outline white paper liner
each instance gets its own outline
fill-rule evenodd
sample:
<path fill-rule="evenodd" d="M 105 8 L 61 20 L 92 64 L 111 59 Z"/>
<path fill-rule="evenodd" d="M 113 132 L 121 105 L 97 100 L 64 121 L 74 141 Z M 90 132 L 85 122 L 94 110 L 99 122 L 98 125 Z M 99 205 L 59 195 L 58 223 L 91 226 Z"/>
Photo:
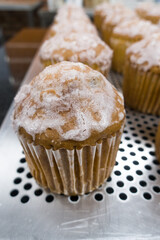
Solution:
<path fill-rule="evenodd" d="M 120 130 L 113 135 L 106 138 L 102 139 L 101 143 L 98 143 L 94 146 L 86 146 L 80 149 L 76 149 L 71 150 L 63 149 L 55 150 L 51 149 L 47 149 L 42 146 L 38 145 L 36 146 L 32 143 L 28 143 L 27 140 L 20 135 L 19 138 L 24 150 L 28 164 L 32 174 L 38 183 L 44 187 L 49 189 L 53 192 L 60 194 L 71 195 L 83 194 L 92 191 L 100 186 L 109 177 L 115 163 L 115 160 L 120 140 L 122 131 Z"/>

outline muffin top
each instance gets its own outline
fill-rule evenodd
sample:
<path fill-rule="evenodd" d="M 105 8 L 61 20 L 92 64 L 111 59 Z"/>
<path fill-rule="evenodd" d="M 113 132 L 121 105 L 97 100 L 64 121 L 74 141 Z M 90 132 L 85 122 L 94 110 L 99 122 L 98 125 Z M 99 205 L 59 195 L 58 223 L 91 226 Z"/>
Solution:
<path fill-rule="evenodd" d="M 132 19 L 137 18 L 136 14 L 131 10 L 123 6 L 123 5 L 118 4 L 109 9 L 108 13 L 104 19 L 104 24 L 103 28 L 106 28 L 106 25 L 110 25 L 114 27 L 118 24 L 125 19 Z"/>
<path fill-rule="evenodd" d="M 98 36 L 94 34 L 87 34 L 87 33 L 82 35 L 81 33 L 72 33 L 66 36 L 62 34 L 58 34 L 48 40 L 45 41 L 40 50 L 40 57 L 42 61 L 49 60 L 53 62 L 68 61 L 78 62 L 82 62 L 88 64 L 89 66 L 93 66 L 95 64 L 99 67 L 101 72 L 105 74 L 110 69 L 112 55 L 112 51 Z"/>
<path fill-rule="evenodd" d="M 113 128 L 119 130 L 125 116 L 123 101 L 122 97 L 117 91 L 107 80 L 102 74 L 81 63 L 66 62 L 62 62 L 57 64 L 48 66 L 27 85 L 23 85 L 15 98 L 15 109 L 13 115 L 13 124 L 15 131 L 21 134 L 25 133 L 30 135 L 34 141 L 38 141 L 42 144 L 48 141 L 50 145 L 54 146 L 62 141 L 72 140 L 77 141 L 83 141 L 91 137 L 96 141 L 97 141 L 99 137 L 98 133 L 108 130 L 108 133 L 112 133 Z"/>
<path fill-rule="evenodd" d="M 83 8 L 77 6 L 73 4 L 65 4 L 64 6 L 59 9 L 58 13 L 55 17 L 54 22 L 57 23 L 64 22 L 65 20 L 68 21 L 68 20 L 73 21 L 78 20 L 82 20 L 82 19 L 86 21 L 86 22 L 90 22 L 89 18 L 88 18 L 83 9 Z"/>
<path fill-rule="evenodd" d="M 74 32 L 85 33 L 90 33 L 98 35 L 98 33 L 94 25 L 90 22 L 91 23 L 82 20 L 84 19 L 80 20 L 73 21 L 69 20 L 65 20 L 63 23 L 62 21 L 56 24 L 53 24 L 50 28 L 51 35 L 60 34 L 69 34 Z"/>
<path fill-rule="evenodd" d="M 150 70 L 156 71 L 156 72 L 160 73 L 160 33 L 156 34 L 153 34 L 152 37 L 148 36 L 148 37 L 138 42 L 133 44 L 128 48 L 126 52 L 132 64 L 137 66 L 137 64 L 139 68 L 145 71 Z"/>
<path fill-rule="evenodd" d="M 128 38 L 134 39 L 136 40 L 140 40 L 147 36 L 152 34 L 154 33 L 158 33 L 160 32 L 160 28 L 157 26 L 152 24 L 148 21 L 138 19 L 134 18 L 136 19 L 128 19 L 121 22 L 114 28 L 113 33 L 115 35 L 122 36 Z"/>
<path fill-rule="evenodd" d="M 109 11 L 112 7 L 113 6 L 109 3 L 104 2 L 100 4 L 99 4 L 95 7 L 94 14 L 94 15 L 98 15 L 105 16 Z"/>
<path fill-rule="evenodd" d="M 146 16 L 147 18 L 147 16 L 160 17 L 160 5 L 149 2 L 142 2 L 144 3 L 140 3 L 136 8 L 136 12 L 139 13 L 140 13 Z"/>

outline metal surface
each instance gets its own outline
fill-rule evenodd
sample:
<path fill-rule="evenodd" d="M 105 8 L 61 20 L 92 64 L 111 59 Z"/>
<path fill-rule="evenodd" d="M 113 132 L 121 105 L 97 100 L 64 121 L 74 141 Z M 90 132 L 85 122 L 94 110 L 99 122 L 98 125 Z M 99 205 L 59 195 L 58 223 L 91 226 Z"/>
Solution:
<path fill-rule="evenodd" d="M 90 194 L 79 197 L 69 197 L 59 196 L 45 191 L 36 183 L 29 173 L 29 170 L 24 158 L 21 147 L 12 129 L 10 118 L 12 110 L 12 106 L 2 126 L 0 133 L 0 239 L 82 239 L 160 239 L 160 165 L 156 162 L 154 140 L 158 122 L 158 118 L 154 116 L 141 114 L 127 109 L 127 115 L 126 124 L 117 157 L 115 166 L 110 179 L 96 191 Z M 41 69 L 40 64 L 36 57 L 26 77 L 25 82 L 29 81 Z M 121 86 L 121 77 L 112 73 L 109 79 L 119 90 Z"/>

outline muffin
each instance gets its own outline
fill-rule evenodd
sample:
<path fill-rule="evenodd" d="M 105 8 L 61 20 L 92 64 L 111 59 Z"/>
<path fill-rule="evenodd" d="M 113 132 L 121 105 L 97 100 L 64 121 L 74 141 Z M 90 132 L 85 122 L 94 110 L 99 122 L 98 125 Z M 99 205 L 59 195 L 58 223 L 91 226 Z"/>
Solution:
<path fill-rule="evenodd" d="M 104 19 L 109 12 L 109 11 L 112 7 L 112 5 L 108 3 L 104 2 L 106 3 L 102 3 L 97 6 L 96 7 L 94 11 L 94 23 L 97 28 L 97 29 L 101 31 L 103 22 Z"/>
<path fill-rule="evenodd" d="M 159 123 L 157 132 L 156 137 L 155 145 L 156 149 L 156 153 L 157 159 L 160 163 L 160 123 Z"/>
<path fill-rule="evenodd" d="M 45 67 L 49 65 L 54 64 L 58 62 L 64 61 L 81 62 L 88 65 L 94 69 L 99 71 L 105 75 L 106 77 L 108 73 L 111 65 L 112 55 L 112 50 L 97 36 L 93 34 L 87 34 L 73 33 L 66 36 L 59 34 L 56 35 L 48 40 L 45 41 L 40 50 L 40 58 L 43 65 Z"/>
<path fill-rule="evenodd" d="M 147 21 L 142 20 L 134 18 L 136 19 L 125 20 L 123 21 L 114 28 L 113 31 L 112 35 L 110 39 L 110 46 L 113 50 L 113 57 L 112 66 L 113 70 L 118 71 L 116 72 L 122 73 L 123 71 L 125 59 L 125 53 L 127 48 L 132 44 L 144 38 L 153 34 L 154 33 L 159 33 L 160 29 L 156 26 Z"/>
<path fill-rule="evenodd" d="M 134 12 L 120 4 L 116 4 L 111 8 L 106 16 L 103 20 L 101 34 L 102 32 L 102 37 L 105 42 L 110 45 L 110 39 L 114 28 L 122 21 L 128 19 L 132 19 L 137 18 L 136 14 Z"/>
<path fill-rule="evenodd" d="M 124 70 L 123 92 L 126 105 L 136 110 L 140 111 L 144 113 L 148 113 L 158 115 L 160 115 L 160 33 L 158 34 L 153 34 L 150 38 L 150 36 L 132 45 L 127 49 L 126 54 L 126 58 Z"/>
<path fill-rule="evenodd" d="M 89 33 L 98 35 L 98 33 L 95 27 L 91 22 L 88 22 L 81 20 L 72 21 L 68 20 L 64 20 L 66 21 L 55 24 L 52 25 L 49 30 L 51 36 L 53 36 L 57 34 L 63 34 L 67 35 L 71 33 L 81 33 L 81 34 L 85 33 Z"/>
<path fill-rule="evenodd" d="M 119 144 L 123 130 L 125 115 L 123 101 L 121 96 L 102 74 L 81 63 L 63 62 L 47 67 L 27 85 L 22 86 L 15 99 L 15 107 L 13 115 L 13 125 L 23 148 L 28 165 L 33 176 L 39 184 L 55 193 L 68 195 L 83 194 L 92 191 L 100 186 L 109 177 L 114 165 Z"/>
<path fill-rule="evenodd" d="M 136 8 L 136 10 L 135 10 L 139 17 L 143 18 L 143 19 L 151 21 L 154 24 L 158 24 L 160 21 L 160 6 L 159 4 L 155 4 L 150 2 L 151 3 L 147 2 L 146 2 L 139 4 Z"/>

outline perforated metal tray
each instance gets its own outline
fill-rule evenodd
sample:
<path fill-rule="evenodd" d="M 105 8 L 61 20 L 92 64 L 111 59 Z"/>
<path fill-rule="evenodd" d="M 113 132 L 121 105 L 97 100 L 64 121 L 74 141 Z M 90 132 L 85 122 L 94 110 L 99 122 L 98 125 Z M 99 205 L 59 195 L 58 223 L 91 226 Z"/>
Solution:
<path fill-rule="evenodd" d="M 146 115 L 127 109 L 126 125 L 124 131 L 118 153 L 115 166 L 110 178 L 96 191 L 87 195 L 74 197 L 69 197 L 59 196 L 45 191 L 35 182 L 30 173 L 23 154 L 22 149 L 12 129 L 10 119 L 12 106 L 2 126 L 0 133 L 0 239 L 68 239 L 160 239 L 160 166 L 157 161 L 155 155 L 155 137 L 158 121 L 157 117 L 150 115 Z M 121 76 L 112 73 L 109 79 L 120 91 L 121 88 Z M 25 81 L 32 77 L 33 73 L 30 70 Z M 35 64 L 33 63 L 32 68 L 36 74 Z"/>

